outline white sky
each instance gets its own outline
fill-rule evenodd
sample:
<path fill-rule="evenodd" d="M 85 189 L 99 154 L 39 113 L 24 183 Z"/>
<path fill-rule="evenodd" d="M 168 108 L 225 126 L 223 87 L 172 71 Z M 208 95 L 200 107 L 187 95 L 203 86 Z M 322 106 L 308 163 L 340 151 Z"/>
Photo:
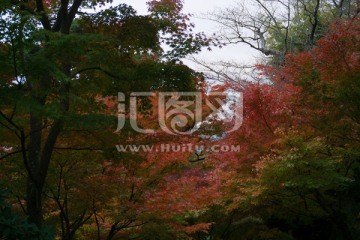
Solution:
<path fill-rule="evenodd" d="M 221 0 L 223 1 L 215 0 L 185 0 L 184 9 L 184 13 L 190 13 L 194 15 L 191 20 L 195 25 L 195 32 L 204 32 L 210 35 L 218 30 L 219 30 L 219 26 L 215 23 L 211 21 L 198 18 L 196 16 L 210 12 L 218 8 L 225 8 L 230 6 L 234 4 L 237 0 Z M 240 63 L 244 63 L 247 65 L 255 62 L 258 57 L 260 56 L 258 52 L 243 44 L 239 44 L 235 46 L 226 46 L 221 49 L 217 48 L 213 48 L 211 52 L 205 49 L 199 54 L 195 55 L 196 58 L 210 62 L 214 62 L 224 60 L 232 60 Z M 146 4 L 147 0 L 114 0 L 114 4 L 121 3 L 125 3 L 132 6 L 136 9 L 139 14 L 147 14 L 147 8 Z M 197 70 L 202 70 L 200 68 L 190 61 L 184 60 L 185 63 L 191 67 Z"/>

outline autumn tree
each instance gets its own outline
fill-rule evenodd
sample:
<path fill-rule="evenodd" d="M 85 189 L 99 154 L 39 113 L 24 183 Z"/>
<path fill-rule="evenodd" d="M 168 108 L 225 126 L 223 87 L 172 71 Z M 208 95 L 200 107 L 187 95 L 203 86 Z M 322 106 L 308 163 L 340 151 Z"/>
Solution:
<path fill-rule="evenodd" d="M 149 16 L 137 16 L 135 11 L 129 6 L 122 4 L 94 13 L 87 12 L 87 9 L 104 6 L 107 1 L 40 1 L 2 1 L 0 5 L 1 19 L 1 57 L 2 61 L 1 76 L 1 160 L 16 157 L 22 160 L 26 178 L 26 211 L 30 221 L 40 227 L 43 219 L 43 194 L 49 169 L 56 150 L 64 149 L 69 150 L 71 146 L 59 146 L 59 137 L 64 133 L 74 133 L 96 127 L 115 121 L 101 114 L 104 104 L 98 99 L 118 91 L 148 90 L 155 86 L 165 86 L 163 71 L 169 71 L 177 74 L 170 86 L 175 89 L 182 84 L 185 89 L 192 88 L 196 85 L 191 77 L 193 73 L 187 67 L 176 64 L 176 59 L 189 53 L 198 51 L 201 45 L 208 44 L 201 36 L 190 33 L 186 16 L 181 14 L 182 1 L 155 1 L 148 3 L 152 12 Z M 160 46 L 159 31 L 166 34 L 166 43 L 170 45 L 169 53 L 163 52 Z M 141 79 L 144 75 L 144 71 L 152 71 L 154 78 Z M 167 57 L 172 62 L 162 62 L 163 57 Z M 138 88 L 140 83 L 144 88 Z"/>
<path fill-rule="evenodd" d="M 258 66 L 263 76 L 272 83 L 248 83 L 244 88 L 245 103 L 244 108 L 246 115 L 241 129 L 222 140 L 241 144 L 243 150 L 233 161 L 233 171 L 226 186 L 225 208 L 231 214 L 223 213 L 216 219 L 219 223 L 213 225 L 212 236 L 225 236 L 230 239 L 239 239 L 243 236 L 262 239 L 270 237 L 277 239 L 332 239 L 355 239 L 359 236 L 358 213 L 359 160 L 358 141 L 359 134 L 358 115 L 358 100 L 359 89 L 358 84 L 359 75 L 358 58 L 359 19 L 355 19 L 348 21 L 337 20 L 329 27 L 329 32 L 319 40 L 311 51 L 288 55 L 284 65 L 279 69 L 269 66 Z"/>

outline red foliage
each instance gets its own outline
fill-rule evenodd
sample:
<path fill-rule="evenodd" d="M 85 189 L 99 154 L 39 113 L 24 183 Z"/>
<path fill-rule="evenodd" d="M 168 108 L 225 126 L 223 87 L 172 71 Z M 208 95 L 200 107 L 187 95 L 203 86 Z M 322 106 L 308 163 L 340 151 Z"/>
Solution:
<path fill-rule="evenodd" d="M 287 131 L 291 129 L 298 129 L 303 132 L 311 132 L 328 125 L 334 133 L 338 125 L 354 121 L 358 115 L 350 106 L 354 107 L 354 102 L 358 100 L 360 72 L 360 19 L 347 22 L 336 22 L 330 26 L 329 32 L 325 37 L 318 41 L 316 47 L 309 51 L 296 54 L 289 54 L 286 58 L 286 63 L 278 69 L 267 66 L 258 66 L 261 75 L 269 84 L 247 83 L 243 89 L 244 107 L 244 120 L 240 129 L 227 135 L 220 143 L 225 144 L 241 145 L 241 153 L 211 153 L 209 158 L 217 168 L 216 171 L 223 187 L 223 199 L 227 196 L 237 202 L 241 201 L 242 185 L 247 183 L 245 178 L 239 180 L 242 167 L 247 161 L 254 163 L 272 151 L 273 145 L 279 141 L 277 131 Z"/>

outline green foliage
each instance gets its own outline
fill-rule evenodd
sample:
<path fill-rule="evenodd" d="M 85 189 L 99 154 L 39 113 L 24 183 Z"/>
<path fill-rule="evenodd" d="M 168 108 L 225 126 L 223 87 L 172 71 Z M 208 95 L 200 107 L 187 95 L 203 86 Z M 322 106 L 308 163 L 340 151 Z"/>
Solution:
<path fill-rule="evenodd" d="M 315 50 L 302 53 L 284 63 L 283 69 L 271 69 L 275 81 L 268 85 L 244 84 L 246 96 L 244 126 L 236 132 L 220 135 L 219 143 L 244 145 L 244 152 L 234 154 L 208 153 L 204 162 L 188 166 L 185 154 L 131 153 L 117 153 L 113 146 L 118 143 L 137 144 L 181 142 L 183 138 L 158 134 L 146 138 L 130 131 L 129 125 L 119 134 L 114 134 L 116 122 L 116 92 L 124 92 L 128 98 L 129 92 L 160 91 L 200 91 L 204 77 L 178 61 L 181 57 L 200 51 L 201 47 L 209 45 L 210 40 L 201 34 L 193 34 L 188 16 L 181 13 L 183 1 L 162 0 L 149 2 L 150 15 L 140 17 L 131 6 L 122 4 L 94 13 L 82 13 L 67 22 L 70 16 L 59 10 L 70 10 L 69 1 L 49 1 L 43 12 L 39 12 L 32 2 L 20 4 L 4 1 L 0 3 L 0 124 L 1 175 L 0 183 L 22 196 L 26 195 L 23 186 L 27 186 L 27 210 L 44 211 L 43 216 L 30 223 L 6 202 L 4 192 L 0 190 L 0 236 L 6 239 L 52 239 L 51 231 L 41 225 L 42 217 L 58 229 L 57 237 L 87 239 L 116 237 L 150 239 L 350 239 L 359 236 L 359 226 L 356 219 L 360 209 L 360 194 L 359 107 L 360 91 L 358 67 L 359 37 L 358 28 L 336 28 L 333 35 L 322 39 Z M 309 1 L 306 10 L 298 11 L 287 30 L 283 23 L 268 32 L 268 43 L 273 50 L 294 52 L 307 50 L 310 29 L 309 12 L 314 11 L 316 1 Z M 151 125 L 155 118 L 150 110 L 151 99 L 142 101 L 141 124 Z M 315 40 L 323 35 L 324 30 L 321 25 L 331 12 L 321 10 Z M 77 10 L 101 5 L 109 1 L 82 1 Z M 210 127 L 221 133 L 224 124 L 209 123 Z M 208 206 L 213 196 L 218 199 L 215 206 Z M 170 47 L 169 51 L 161 48 L 163 42 Z M 50 18 L 50 27 L 46 27 L 46 17 Z M 286 43 L 282 37 L 288 34 Z M 28 196 L 35 191 L 38 195 Z"/>
<path fill-rule="evenodd" d="M 0 237 L 7 239 L 32 240 L 49 240 L 53 239 L 53 234 L 51 230 L 45 227 L 40 231 L 35 224 L 28 223 L 25 217 L 19 214 L 14 212 L 11 207 L 6 201 L 6 191 L 1 189 L 0 190 Z"/>

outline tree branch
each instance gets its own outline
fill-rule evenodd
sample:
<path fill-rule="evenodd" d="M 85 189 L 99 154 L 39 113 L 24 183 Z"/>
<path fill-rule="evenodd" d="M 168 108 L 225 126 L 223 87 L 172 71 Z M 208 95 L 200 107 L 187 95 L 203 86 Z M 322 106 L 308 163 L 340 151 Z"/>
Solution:
<path fill-rule="evenodd" d="M 44 28 L 45 29 L 50 31 L 51 30 L 51 26 L 50 21 L 46 13 L 44 8 L 43 1 L 41 0 L 36 0 L 36 8 L 37 6 L 36 12 L 37 12 L 41 15 L 41 19 L 40 20 Z"/>
<path fill-rule="evenodd" d="M 2 160 L 10 156 L 18 153 L 22 153 L 22 150 L 16 150 L 18 151 L 14 151 L 4 155 L 0 157 L 0 160 Z"/>
<path fill-rule="evenodd" d="M 78 71 L 73 74 L 72 73 L 71 79 L 77 77 L 75 76 L 81 73 L 86 71 L 97 70 L 102 72 L 111 77 L 116 79 L 120 79 L 119 77 L 113 74 L 108 71 L 105 70 L 100 67 L 87 67 L 89 68 L 85 68 Z"/>

